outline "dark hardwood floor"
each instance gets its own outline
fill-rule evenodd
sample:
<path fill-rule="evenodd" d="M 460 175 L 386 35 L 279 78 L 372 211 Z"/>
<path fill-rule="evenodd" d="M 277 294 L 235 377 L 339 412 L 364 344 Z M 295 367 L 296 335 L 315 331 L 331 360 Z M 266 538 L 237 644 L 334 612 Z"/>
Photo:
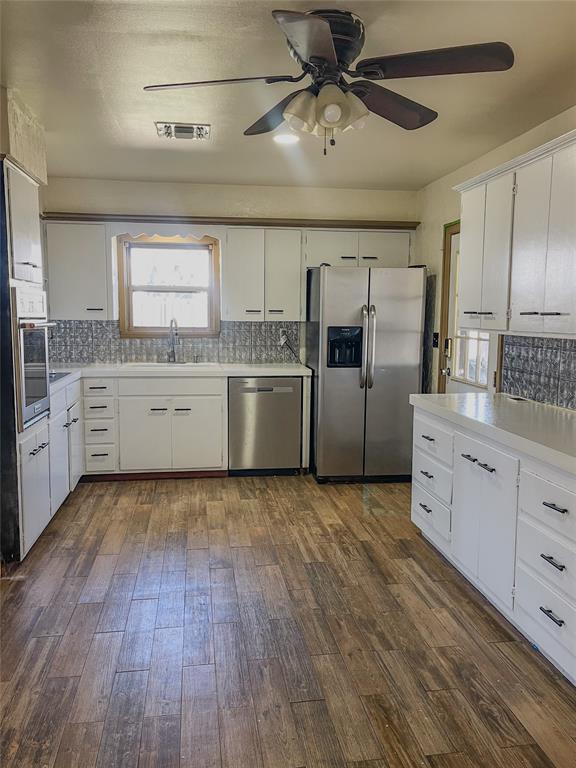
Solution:
<path fill-rule="evenodd" d="M 8 767 L 91 768 L 300 768 L 573 768 L 576 764 L 576 690 L 533 650 L 498 613 L 423 540 L 409 519 L 409 485 L 319 486 L 309 477 L 176 480 L 81 484 L 53 520 L 22 566 L 2 581 L 1 766 Z"/>

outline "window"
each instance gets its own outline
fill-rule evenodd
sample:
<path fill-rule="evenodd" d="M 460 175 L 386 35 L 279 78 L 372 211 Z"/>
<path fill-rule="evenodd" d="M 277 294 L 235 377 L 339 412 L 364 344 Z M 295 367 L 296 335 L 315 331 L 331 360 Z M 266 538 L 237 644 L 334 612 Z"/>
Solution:
<path fill-rule="evenodd" d="M 452 377 L 470 384 L 487 387 L 488 377 L 489 333 L 476 330 L 457 329 L 453 341 L 455 346 L 454 357 L 454 368 Z"/>
<path fill-rule="evenodd" d="M 175 319 L 178 324 L 180 334 L 184 336 L 203 336 L 216 335 L 219 331 L 220 309 L 219 280 L 219 253 L 218 242 L 215 238 L 167 237 L 142 235 L 134 238 L 126 235 L 118 237 L 119 287 L 120 301 L 120 330 L 122 336 L 135 338 L 163 336 L 168 334 L 171 320 Z"/>

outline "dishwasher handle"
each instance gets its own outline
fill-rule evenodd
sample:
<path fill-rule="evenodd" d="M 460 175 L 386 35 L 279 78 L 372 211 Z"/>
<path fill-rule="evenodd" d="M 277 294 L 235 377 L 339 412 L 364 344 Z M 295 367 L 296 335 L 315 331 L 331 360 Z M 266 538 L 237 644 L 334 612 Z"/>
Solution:
<path fill-rule="evenodd" d="M 242 389 L 238 391 L 238 394 L 248 394 L 271 393 L 290 393 L 294 391 L 294 388 L 291 386 L 247 386 Z"/>

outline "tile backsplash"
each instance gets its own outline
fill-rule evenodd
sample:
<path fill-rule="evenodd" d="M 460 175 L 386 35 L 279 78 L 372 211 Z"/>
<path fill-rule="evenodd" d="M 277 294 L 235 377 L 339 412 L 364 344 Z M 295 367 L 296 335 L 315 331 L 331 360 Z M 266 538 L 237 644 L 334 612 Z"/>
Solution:
<path fill-rule="evenodd" d="M 576 339 L 568 339 L 504 335 L 501 388 L 503 392 L 537 401 L 567 408 L 576 409 Z"/>
<path fill-rule="evenodd" d="M 287 347 L 280 347 L 280 330 L 285 328 L 291 345 L 298 354 L 301 322 L 222 322 L 219 337 L 181 337 L 177 346 L 177 360 L 184 362 L 265 363 L 285 363 L 296 362 L 295 357 Z M 49 355 L 51 364 L 72 363 L 80 364 L 136 362 L 165 362 L 169 346 L 168 338 L 142 339 L 128 339 L 120 337 L 119 325 L 117 321 L 88 320 L 84 321 L 56 321 L 56 327 L 51 331 L 49 339 Z"/>

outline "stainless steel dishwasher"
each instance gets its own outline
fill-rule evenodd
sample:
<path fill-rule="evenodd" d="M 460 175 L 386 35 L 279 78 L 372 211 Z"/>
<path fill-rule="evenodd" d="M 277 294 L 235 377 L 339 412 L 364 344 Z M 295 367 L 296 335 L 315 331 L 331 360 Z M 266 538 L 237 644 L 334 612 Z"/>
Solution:
<path fill-rule="evenodd" d="M 242 378 L 229 378 L 228 405 L 229 458 L 230 471 L 271 470 L 298 470 L 301 465 L 302 379 L 297 377 Z"/>

